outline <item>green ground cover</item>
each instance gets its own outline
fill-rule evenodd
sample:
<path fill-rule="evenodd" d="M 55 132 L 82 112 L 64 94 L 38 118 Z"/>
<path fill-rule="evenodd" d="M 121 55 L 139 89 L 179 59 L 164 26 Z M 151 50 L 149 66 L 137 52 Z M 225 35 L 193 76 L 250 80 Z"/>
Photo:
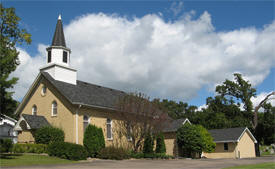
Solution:
<path fill-rule="evenodd" d="M 57 164 L 61 164 L 76 163 L 76 161 L 72 161 L 55 157 L 51 157 L 46 155 L 26 154 L 0 154 L 0 169 L 1 167 L 12 166 L 19 166 L 34 165 L 38 165 Z"/>
<path fill-rule="evenodd" d="M 234 167 L 224 168 L 225 169 L 274 169 L 275 167 L 275 162 L 270 162 L 272 163 L 264 163 L 249 165 L 243 165 Z"/>

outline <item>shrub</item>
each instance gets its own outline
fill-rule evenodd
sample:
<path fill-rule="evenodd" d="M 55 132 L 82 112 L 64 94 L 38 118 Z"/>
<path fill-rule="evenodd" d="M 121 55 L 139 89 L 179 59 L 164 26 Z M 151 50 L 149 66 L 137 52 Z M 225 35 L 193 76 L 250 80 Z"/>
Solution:
<path fill-rule="evenodd" d="M 98 158 L 107 159 L 120 160 L 125 159 L 129 159 L 130 157 L 130 153 L 126 150 L 122 148 L 111 147 L 108 147 L 101 149 L 101 151 L 100 151 L 98 156 L 100 157 Z"/>
<path fill-rule="evenodd" d="M 10 139 L 0 139 L 0 151 L 1 153 L 6 152 L 11 152 L 13 145 L 12 140 Z"/>
<path fill-rule="evenodd" d="M 132 152 L 130 156 L 132 157 L 130 158 L 136 158 L 137 159 L 144 158 L 144 154 L 141 152 L 136 152 L 138 153 Z"/>
<path fill-rule="evenodd" d="M 55 127 L 49 126 L 45 126 L 35 131 L 34 138 L 35 138 L 35 142 L 39 144 L 48 144 L 52 142 L 63 142 L 64 140 L 64 131 L 61 129 Z"/>
<path fill-rule="evenodd" d="M 100 151 L 101 149 L 105 147 L 105 142 L 102 129 L 97 127 L 93 125 L 88 125 L 88 126 L 85 131 L 84 135 L 83 144 L 87 151 L 89 156 L 92 157 L 96 157 Z"/>
<path fill-rule="evenodd" d="M 51 156 L 55 156 L 61 158 L 72 160 L 85 160 L 87 156 L 87 153 L 84 147 L 81 145 L 65 142 L 53 142 L 48 145 L 48 155 Z"/>
<path fill-rule="evenodd" d="M 146 134 L 145 141 L 144 142 L 143 153 L 146 154 L 152 154 L 153 152 L 153 150 L 154 142 L 152 137 L 151 134 L 147 133 L 149 134 Z"/>
<path fill-rule="evenodd" d="M 39 154 L 43 153 L 47 153 L 47 145 L 43 144 L 17 144 L 19 143 L 15 144 L 14 145 L 12 149 L 12 152 L 17 153 L 35 153 Z"/>
<path fill-rule="evenodd" d="M 165 155 L 166 151 L 166 148 L 164 140 L 164 136 L 163 133 L 159 133 L 156 138 L 156 148 L 155 152 L 158 153 L 164 153 Z"/>

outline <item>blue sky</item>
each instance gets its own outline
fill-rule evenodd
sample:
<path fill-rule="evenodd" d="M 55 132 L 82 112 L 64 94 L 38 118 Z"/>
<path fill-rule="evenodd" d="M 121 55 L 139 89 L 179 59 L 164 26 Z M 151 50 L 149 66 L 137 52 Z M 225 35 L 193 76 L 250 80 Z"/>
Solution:
<path fill-rule="evenodd" d="M 192 21 L 198 21 L 206 10 L 211 20 L 211 26 L 214 28 L 207 34 L 216 33 L 229 33 L 235 31 L 241 31 L 243 29 L 251 30 L 255 29 L 259 32 L 264 31 L 265 27 L 273 23 L 275 14 L 275 1 L 183 1 L 160 1 L 82 1 L 78 2 L 72 1 L 7 1 L 3 1 L 4 7 L 15 7 L 17 15 L 22 19 L 20 26 L 28 30 L 32 35 L 33 43 L 28 46 L 21 46 L 20 49 L 27 53 L 32 59 L 41 53 L 38 49 L 40 44 L 49 45 L 51 42 L 58 14 L 62 14 L 62 19 L 65 29 L 70 27 L 74 21 L 81 20 L 85 15 L 103 13 L 109 16 L 116 13 L 115 18 L 125 18 L 130 22 L 136 18 L 142 19 L 146 16 L 155 14 L 160 18 L 168 25 L 173 25 L 188 15 L 192 16 Z M 151 91 L 152 87 L 147 88 L 143 88 L 144 84 L 135 86 L 134 89 L 144 91 L 153 97 L 158 97 L 186 101 L 190 104 L 199 106 L 205 104 L 205 99 L 209 96 L 214 96 L 212 84 L 217 84 L 222 79 L 229 78 L 226 74 L 223 78 L 219 76 L 219 79 L 212 83 L 211 82 L 203 83 L 195 89 L 193 93 L 187 96 L 186 95 L 174 97 L 172 92 L 167 92 L 163 94 L 158 93 L 159 90 Z M 263 75 L 264 79 L 256 83 L 255 82 L 258 94 L 274 90 L 275 86 L 275 70 L 274 65 L 270 64 L 265 70 L 261 70 Z M 133 88 L 129 87 L 130 83 L 122 83 L 121 81 L 114 84 L 106 80 L 88 80 L 89 82 L 98 83 L 112 87 L 121 89 L 132 90 Z M 248 77 L 253 75 L 253 70 L 243 70 Z M 232 68 L 229 73 L 235 71 L 243 73 L 242 69 Z M 69 44 L 72 38 L 68 35 L 65 35 L 67 40 L 69 36 Z M 274 55 L 270 53 L 271 60 L 274 60 Z M 19 91 L 23 93 L 27 91 L 21 88 Z M 83 74 L 81 80 L 85 79 Z M 73 51 L 77 49 L 71 48 Z M 20 96 L 16 97 L 20 100 Z M 77 45 L 71 45 L 72 47 Z M 176 88 L 181 88 L 177 86 Z"/>

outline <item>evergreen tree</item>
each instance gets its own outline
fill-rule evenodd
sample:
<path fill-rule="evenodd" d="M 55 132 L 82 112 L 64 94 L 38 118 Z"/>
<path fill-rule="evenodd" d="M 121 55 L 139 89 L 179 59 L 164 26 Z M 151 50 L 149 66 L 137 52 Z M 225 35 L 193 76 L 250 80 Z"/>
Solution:
<path fill-rule="evenodd" d="M 164 136 L 163 133 L 159 133 L 156 138 L 156 148 L 155 152 L 158 153 L 166 153 L 166 148 L 164 140 Z"/>
<path fill-rule="evenodd" d="M 144 141 L 143 153 L 146 154 L 152 154 L 153 153 L 153 149 L 154 143 L 153 139 L 150 133 L 147 133 Z"/>

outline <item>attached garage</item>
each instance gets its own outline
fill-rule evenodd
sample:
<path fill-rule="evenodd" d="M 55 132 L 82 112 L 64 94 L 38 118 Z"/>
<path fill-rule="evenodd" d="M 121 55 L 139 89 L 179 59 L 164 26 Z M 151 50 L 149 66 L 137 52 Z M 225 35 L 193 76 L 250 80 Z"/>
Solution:
<path fill-rule="evenodd" d="M 212 153 L 203 153 L 203 156 L 207 158 L 251 158 L 256 157 L 255 148 L 255 143 L 257 143 L 257 141 L 252 134 L 248 128 L 244 127 L 240 128 L 235 128 L 219 129 L 209 130 L 210 133 L 213 138 L 216 145 L 215 151 Z"/>

